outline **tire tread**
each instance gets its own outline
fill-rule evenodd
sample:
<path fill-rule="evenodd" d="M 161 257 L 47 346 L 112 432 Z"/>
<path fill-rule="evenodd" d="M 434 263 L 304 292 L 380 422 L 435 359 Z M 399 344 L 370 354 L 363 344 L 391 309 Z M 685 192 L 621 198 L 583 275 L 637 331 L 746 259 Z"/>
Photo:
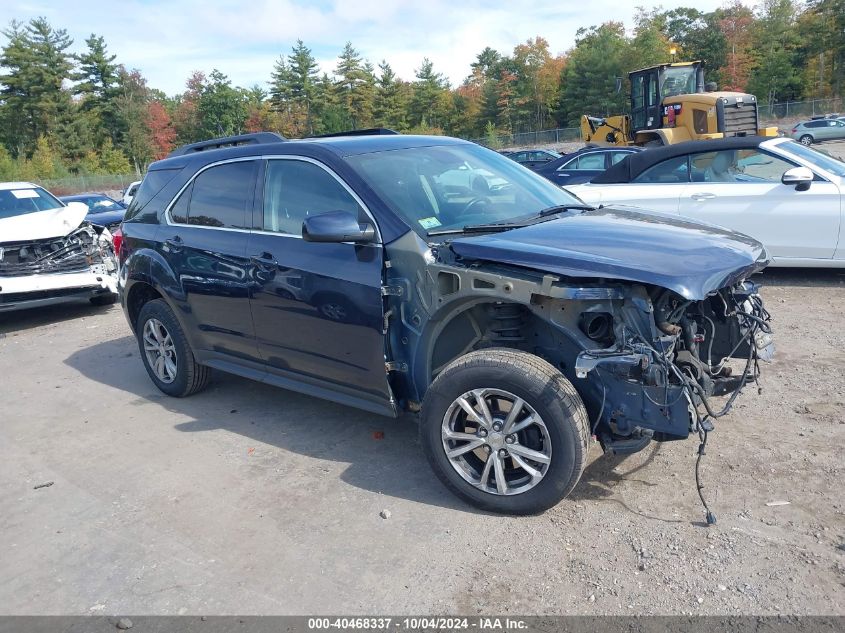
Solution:
<path fill-rule="evenodd" d="M 143 305 L 139 313 L 136 329 L 138 333 L 139 347 L 143 362 L 146 368 L 142 341 L 143 324 L 147 316 L 154 316 L 164 323 L 170 332 L 175 344 L 181 348 L 184 368 L 178 370 L 185 372 L 186 379 L 182 389 L 166 391 L 153 379 L 157 387 L 169 395 L 176 397 L 187 397 L 202 390 L 207 386 L 210 376 L 210 368 L 196 362 L 194 355 L 179 323 L 169 306 L 163 299 L 155 299 Z M 152 378 L 149 368 L 146 369 Z"/>
<path fill-rule="evenodd" d="M 567 378 L 547 361 L 533 354 L 508 348 L 486 348 L 470 352 L 454 360 L 441 371 L 429 387 L 423 400 L 422 407 L 423 413 L 440 386 L 448 383 L 453 372 L 471 369 L 487 368 L 504 369 L 521 374 L 527 374 L 535 384 L 544 385 L 543 400 L 557 402 L 563 410 L 565 416 L 574 423 L 580 443 L 575 452 L 575 461 L 570 480 L 564 483 L 561 498 L 569 494 L 579 480 L 586 466 L 589 443 L 589 423 L 586 409 L 577 391 Z M 503 512 L 492 496 L 490 504 L 470 498 L 443 473 L 435 466 L 435 473 L 451 492 L 483 509 Z M 533 514 L 546 509 L 555 503 L 540 503 L 530 508 L 506 510 L 514 514 Z M 420 434 L 422 446 L 429 460 L 433 464 L 432 446 L 422 437 L 426 431 L 421 420 Z"/>

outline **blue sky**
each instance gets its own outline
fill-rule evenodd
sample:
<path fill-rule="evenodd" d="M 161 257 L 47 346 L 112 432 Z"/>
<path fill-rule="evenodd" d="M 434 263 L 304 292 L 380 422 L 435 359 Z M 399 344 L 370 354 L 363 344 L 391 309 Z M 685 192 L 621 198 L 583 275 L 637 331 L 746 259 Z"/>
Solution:
<path fill-rule="evenodd" d="M 515 45 L 539 34 L 546 38 L 555 53 L 571 48 L 577 28 L 619 18 L 630 26 L 637 2 L 629 4 L 611 0 L 592 0 L 581 3 L 563 0 L 484 2 L 477 0 L 319 0 L 311 2 L 288 0 L 121 0 L 109 3 L 79 0 L 72 3 L 40 0 L 4 0 L 0 6 L 0 24 L 5 26 L 13 19 L 24 21 L 43 14 L 54 27 L 65 28 L 75 41 L 74 50 L 84 50 L 84 39 L 92 33 L 104 36 L 118 62 L 141 71 L 151 85 L 171 95 L 182 91 L 190 71 L 217 68 L 229 76 L 236 85 L 267 84 L 275 60 L 282 53 L 287 54 L 298 37 L 312 49 L 323 70 L 332 72 L 336 57 L 348 39 L 374 65 L 386 58 L 402 78 L 411 80 L 423 57 L 429 57 L 437 70 L 458 85 L 469 72 L 469 65 L 486 45 L 508 53 Z M 693 6 L 710 11 L 723 3 L 719 0 L 689 0 L 685 2 L 662 2 L 663 7 Z"/>

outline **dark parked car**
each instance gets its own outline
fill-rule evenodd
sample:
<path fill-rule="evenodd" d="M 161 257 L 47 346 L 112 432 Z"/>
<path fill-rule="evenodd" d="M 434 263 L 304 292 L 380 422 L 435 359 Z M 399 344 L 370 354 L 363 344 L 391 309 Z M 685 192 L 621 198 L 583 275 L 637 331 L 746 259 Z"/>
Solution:
<path fill-rule="evenodd" d="M 710 417 L 720 415 L 710 396 L 739 392 L 772 350 L 766 311 L 748 277 L 768 264 L 765 249 L 752 238 L 711 226 L 623 209 L 586 207 L 568 193 L 493 151 L 456 138 L 361 133 L 291 142 L 266 132 L 185 146 L 150 166 L 122 227 L 120 290 L 122 304 L 150 379 L 166 394 L 183 398 L 204 388 L 214 368 L 389 416 L 418 411 L 422 447 L 437 476 L 458 496 L 479 507 L 505 513 L 534 513 L 554 505 L 572 490 L 585 467 L 591 435 L 609 451 L 634 453 L 653 441 L 678 440 L 713 430 Z M 508 185 L 480 191 L 448 177 L 456 169 L 471 170 Z M 729 372 L 725 362 L 732 357 L 744 358 L 747 371 Z"/>
<path fill-rule="evenodd" d="M 102 193 L 84 193 L 80 194 L 60 197 L 60 200 L 66 203 L 71 202 L 80 202 L 84 204 L 89 208 L 89 212 L 84 219 L 97 226 L 105 226 L 112 233 L 119 226 L 123 219 L 127 207 Z"/>
<path fill-rule="evenodd" d="M 534 171 L 560 186 L 583 183 L 589 181 L 629 155 L 643 150 L 638 147 L 621 148 L 601 147 L 587 147 L 545 164 Z"/>
<path fill-rule="evenodd" d="M 507 156 L 511 159 L 529 168 L 534 169 L 560 158 L 561 154 L 550 150 L 507 150 L 500 153 Z"/>

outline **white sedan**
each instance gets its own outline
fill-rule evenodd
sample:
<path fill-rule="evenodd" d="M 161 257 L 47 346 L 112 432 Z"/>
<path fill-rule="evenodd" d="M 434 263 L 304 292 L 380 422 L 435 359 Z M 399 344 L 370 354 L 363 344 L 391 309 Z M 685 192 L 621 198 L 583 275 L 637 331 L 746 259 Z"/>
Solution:
<path fill-rule="evenodd" d="M 653 149 L 633 154 L 586 184 L 567 186 L 568 190 L 590 204 L 628 204 L 659 212 L 687 217 L 728 228 L 756 238 L 766 246 L 774 266 L 801 267 L 845 267 L 845 163 L 827 154 L 785 138 L 744 137 L 718 140 L 696 141 Z"/>
<path fill-rule="evenodd" d="M 108 230 L 84 221 L 89 207 L 77 201 L 65 204 L 42 188 L 27 182 L 0 183 L 0 313 L 84 298 L 98 305 L 113 303 L 117 297 L 117 262 Z"/>

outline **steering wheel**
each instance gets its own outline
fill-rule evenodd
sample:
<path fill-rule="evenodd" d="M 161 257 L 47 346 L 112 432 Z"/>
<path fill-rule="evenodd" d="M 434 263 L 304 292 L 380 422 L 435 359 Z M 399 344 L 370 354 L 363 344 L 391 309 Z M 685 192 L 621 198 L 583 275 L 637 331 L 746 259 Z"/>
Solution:
<path fill-rule="evenodd" d="M 475 196 L 469 200 L 463 208 L 459 211 L 458 216 L 463 216 L 471 213 L 477 211 L 480 206 L 489 204 L 489 199 L 483 196 Z"/>

